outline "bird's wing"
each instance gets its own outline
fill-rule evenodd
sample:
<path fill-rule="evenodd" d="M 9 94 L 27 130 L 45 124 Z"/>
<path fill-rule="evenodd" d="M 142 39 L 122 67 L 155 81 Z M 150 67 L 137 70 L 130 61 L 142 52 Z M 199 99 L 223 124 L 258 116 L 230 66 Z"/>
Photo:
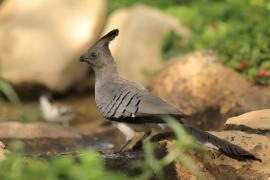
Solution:
<path fill-rule="evenodd" d="M 185 115 L 177 111 L 177 109 L 167 103 L 158 97 L 153 95 L 149 92 L 147 90 L 139 89 L 125 87 L 116 90 L 110 95 L 112 96 L 108 102 L 100 108 L 102 114 L 108 119 L 119 121 L 124 121 L 130 123 L 139 123 L 143 122 L 154 123 L 162 123 L 163 121 L 159 115 L 169 115 L 173 116 L 177 118 L 181 118 L 185 117 Z"/>
<path fill-rule="evenodd" d="M 179 118 L 182 118 L 187 115 L 185 115 L 177 110 L 174 106 L 169 104 L 157 96 L 154 95 L 147 91 L 144 91 L 140 93 L 140 102 L 138 105 L 138 110 L 136 114 L 140 116 L 151 115 L 166 115 L 179 116 Z"/>

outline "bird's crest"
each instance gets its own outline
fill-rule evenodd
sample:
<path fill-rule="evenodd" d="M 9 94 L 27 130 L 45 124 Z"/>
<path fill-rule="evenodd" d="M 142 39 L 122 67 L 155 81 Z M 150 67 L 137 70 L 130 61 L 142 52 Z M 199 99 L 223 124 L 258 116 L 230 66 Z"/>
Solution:
<path fill-rule="evenodd" d="M 115 30 L 112 30 L 100 38 L 92 47 L 105 48 L 103 47 L 108 48 L 109 43 L 119 34 L 119 30 L 117 29 L 113 29 Z"/>
<path fill-rule="evenodd" d="M 101 36 L 100 40 L 105 40 L 112 41 L 117 35 L 118 37 L 119 31 L 118 29 L 117 29 L 113 29 L 115 30 L 112 30 L 102 37 Z"/>

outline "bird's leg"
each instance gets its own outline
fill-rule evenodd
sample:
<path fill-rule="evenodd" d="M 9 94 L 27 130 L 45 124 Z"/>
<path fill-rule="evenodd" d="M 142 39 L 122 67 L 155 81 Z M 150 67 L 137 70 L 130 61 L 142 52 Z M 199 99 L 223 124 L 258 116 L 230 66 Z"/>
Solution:
<path fill-rule="evenodd" d="M 136 134 L 134 130 L 127 125 L 123 123 L 117 123 L 116 125 L 118 129 L 119 130 L 123 133 L 126 139 L 126 141 L 120 148 L 116 153 L 122 152 L 132 141 L 135 135 Z"/>
<path fill-rule="evenodd" d="M 132 141 L 132 139 L 130 139 L 126 141 L 120 148 L 116 153 L 123 152 L 123 151 Z"/>
<path fill-rule="evenodd" d="M 139 133 L 138 132 L 134 134 L 134 136 L 127 138 L 127 141 L 122 145 L 118 151 L 117 151 L 113 153 L 118 153 L 123 152 L 130 149 L 133 150 L 133 147 L 136 146 L 142 146 L 142 142 L 145 138 L 149 136 L 151 132 L 148 132 L 147 130 L 147 132 L 143 134 Z M 141 142 L 141 145 L 136 145 L 136 144 L 140 143 L 138 142 Z M 130 148 L 127 147 L 130 146 Z M 136 148 L 137 150 L 137 147 Z"/>
<path fill-rule="evenodd" d="M 152 132 L 152 130 L 148 130 L 148 131 L 144 133 L 144 134 L 136 143 L 132 148 L 132 150 L 136 150 L 141 148 L 143 144 L 143 142 L 146 138 L 150 136 Z"/>

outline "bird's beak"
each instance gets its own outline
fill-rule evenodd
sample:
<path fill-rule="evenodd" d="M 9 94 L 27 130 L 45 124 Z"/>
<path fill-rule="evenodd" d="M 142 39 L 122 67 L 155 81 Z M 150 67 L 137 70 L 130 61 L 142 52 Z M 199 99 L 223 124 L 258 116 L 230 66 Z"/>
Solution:
<path fill-rule="evenodd" d="M 81 57 L 80 55 L 79 61 L 82 62 L 87 62 L 86 58 L 83 54 Z"/>

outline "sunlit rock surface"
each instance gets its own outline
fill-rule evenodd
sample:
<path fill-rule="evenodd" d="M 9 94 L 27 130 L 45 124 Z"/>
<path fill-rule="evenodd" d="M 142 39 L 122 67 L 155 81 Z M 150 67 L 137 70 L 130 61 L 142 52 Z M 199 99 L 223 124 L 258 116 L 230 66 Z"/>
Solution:
<path fill-rule="evenodd" d="M 86 0 L 74 1 L 68 0 L 52 1 L 40 0 L 34 1 L 6 0 L 0 8 L 0 62 L 0 77 L 8 80 L 15 84 L 19 85 L 25 83 L 44 85 L 53 90 L 62 91 L 70 87 L 76 81 L 85 75 L 87 66 L 78 62 L 78 58 L 83 49 L 97 39 L 102 29 L 106 13 L 106 0 L 101 0 L 97 1 L 91 0 Z"/>
<path fill-rule="evenodd" d="M 228 117 L 237 115 L 254 110 L 261 109 L 269 107 L 270 98 L 269 87 L 256 86 L 247 80 L 240 74 L 229 68 L 224 66 L 220 63 L 216 54 L 208 51 L 203 51 L 189 54 L 185 56 L 173 58 L 170 63 L 155 76 L 150 83 L 149 87 L 154 93 L 175 106 L 181 111 L 191 116 L 191 118 L 195 124 L 205 129 L 210 129 L 221 128 Z"/>
<path fill-rule="evenodd" d="M 227 130 L 229 131 L 211 132 L 210 133 L 238 145 L 251 152 L 259 158 L 262 159 L 262 162 L 254 161 L 239 161 L 226 156 L 215 150 L 206 148 L 206 152 L 201 154 L 190 149 L 186 154 L 191 158 L 195 166 L 197 166 L 205 178 L 210 180 L 237 179 L 249 179 L 253 180 L 270 178 L 270 140 L 270 136 L 266 135 L 256 134 L 233 130 Z M 142 171 L 138 168 L 134 168 L 134 164 L 139 160 L 144 160 L 144 155 L 142 151 L 131 151 L 118 154 L 104 155 L 105 161 L 108 167 L 112 169 L 122 170 L 122 171 L 131 176 L 139 175 Z M 187 167 L 176 161 L 164 169 L 164 174 L 167 180 L 186 179 L 199 179 Z M 174 141 L 170 140 L 164 140 L 159 142 L 155 150 L 157 159 L 165 156 L 166 152 L 170 151 L 170 147 L 174 145 Z"/>
<path fill-rule="evenodd" d="M 254 180 L 259 179 L 266 179 L 270 177 L 270 141 L 270 137 L 268 136 L 257 134 L 252 134 L 240 131 L 228 130 L 230 131 L 213 132 L 209 132 L 219 137 L 227 140 L 242 147 L 256 155 L 258 158 L 262 159 L 262 162 L 254 161 L 241 161 L 235 160 L 210 149 L 206 155 L 207 156 L 198 156 L 198 153 L 189 153 L 195 163 L 203 173 L 206 178 L 211 180 L 222 179 L 250 179 Z M 179 175 L 180 179 L 190 179 L 195 177 L 191 172 L 179 163 L 174 164 Z"/>
<path fill-rule="evenodd" d="M 154 8 L 141 5 L 137 5 L 129 9 L 123 9 L 113 12 L 108 21 L 104 33 L 109 31 L 114 28 L 119 28 L 120 32 L 119 36 L 110 45 L 113 55 L 117 62 L 119 72 L 122 77 L 134 81 L 146 84 L 153 73 L 160 69 L 164 63 L 162 60 L 161 53 L 162 44 L 166 36 L 173 30 L 182 37 L 186 37 L 190 34 L 189 30 L 180 23 L 179 20 L 165 14 L 159 10 Z"/>
<path fill-rule="evenodd" d="M 265 110 L 260 110 L 249 112 L 239 116 L 230 118 L 226 121 L 226 126 L 240 126 L 242 125 L 249 128 L 259 130 L 269 130 L 270 132 L 270 109 L 263 109 Z"/>

